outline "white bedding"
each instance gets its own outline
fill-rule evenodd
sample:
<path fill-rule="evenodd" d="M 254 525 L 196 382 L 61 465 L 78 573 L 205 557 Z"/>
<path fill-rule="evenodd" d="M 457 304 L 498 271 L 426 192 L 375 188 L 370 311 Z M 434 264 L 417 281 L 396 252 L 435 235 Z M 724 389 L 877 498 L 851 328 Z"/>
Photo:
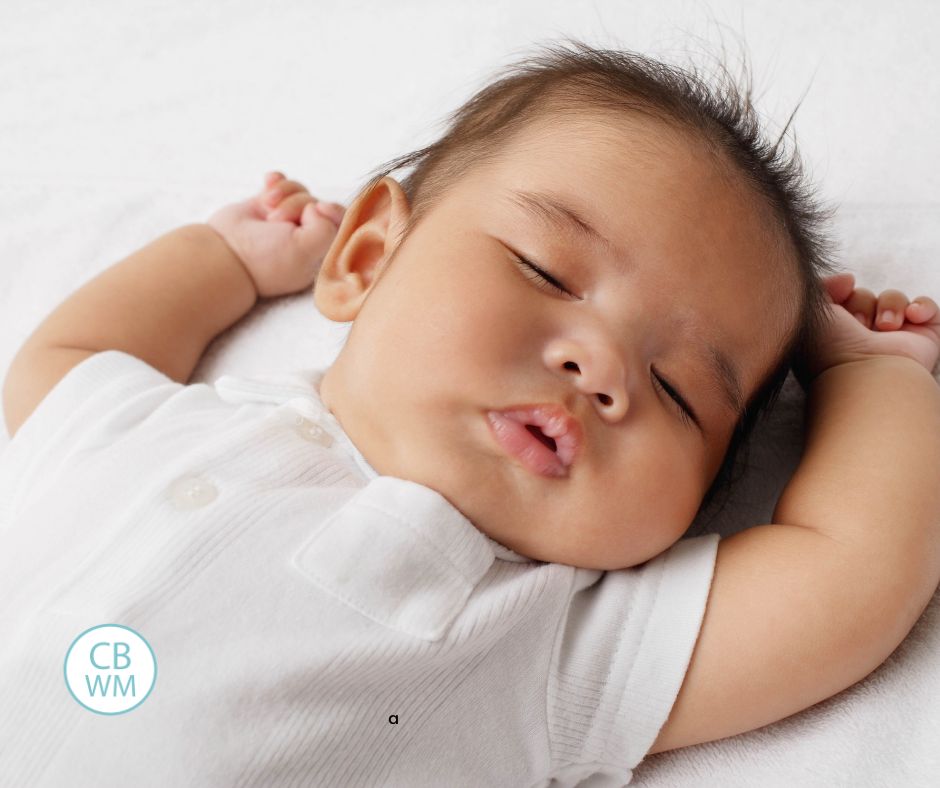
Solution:
<path fill-rule="evenodd" d="M 123 4 L 111 0 L 92 4 L 34 3 L 0 10 L 0 371 L 4 374 L 19 345 L 48 312 L 90 277 L 174 226 L 205 219 L 216 207 L 253 192 L 266 169 L 282 169 L 325 198 L 348 202 L 373 166 L 432 139 L 436 122 L 468 96 L 483 77 L 532 42 L 563 33 L 642 48 L 658 41 L 662 50 L 681 46 L 681 28 L 705 34 L 706 9 L 745 35 L 771 115 L 783 121 L 815 70 L 815 83 L 796 120 L 799 141 L 828 198 L 841 202 L 836 221 L 842 260 L 863 286 L 940 297 L 940 170 L 932 136 L 940 125 L 940 84 L 928 55 L 940 32 L 940 13 L 925 4 L 840 4 L 702 3 L 525 2 L 484 6 L 461 3 L 327 3 Z M 940 609 L 936 597 L 914 629 L 883 667 L 845 692 L 781 722 L 731 739 L 648 757 L 635 773 L 635 786 L 931 786 L 940 784 Z M 317 364 L 333 358 L 346 331 L 316 314 L 310 295 L 268 301 L 214 343 L 195 373 L 195 380 Z M 758 429 L 747 475 L 717 528 L 726 535 L 769 518 L 775 499 L 797 462 L 801 443 L 801 392 L 791 379 L 772 417 Z"/>

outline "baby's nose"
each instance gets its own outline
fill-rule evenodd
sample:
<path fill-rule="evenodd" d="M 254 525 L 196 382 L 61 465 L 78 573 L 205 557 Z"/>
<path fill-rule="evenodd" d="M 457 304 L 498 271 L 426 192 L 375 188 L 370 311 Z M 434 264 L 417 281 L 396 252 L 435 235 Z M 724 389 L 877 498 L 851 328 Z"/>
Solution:
<path fill-rule="evenodd" d="M 546 347 L 545 362 L 553 372 L 570 381 L 580 391 L 592 399 L 602 416 L 609 420 L 619 420 L 625 415 L 628 405 L 625 378 L 624 364 L 612 350 L 601 348 L 588 348 L 586 344 L 568 340 L 559 340 Z"/>

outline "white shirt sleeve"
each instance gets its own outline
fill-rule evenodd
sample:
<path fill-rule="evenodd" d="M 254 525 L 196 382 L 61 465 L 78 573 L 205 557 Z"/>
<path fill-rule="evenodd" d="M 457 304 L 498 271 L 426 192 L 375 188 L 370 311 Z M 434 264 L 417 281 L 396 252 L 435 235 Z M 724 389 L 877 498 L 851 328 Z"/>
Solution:
<path fill-rule="evenodd" d="M 549 724 L 554 758 L 571 764 L 591 764 L 629 781 L 629 771 L 642 761 L 664 725 L 681 688 L 702 623 L 714 570 L 719 534 L 710 534 L 681 540 L 664 552 L 637 567 L 606 572 L 571 596 L 568 618 L 556 637 L 549 683 Z"/>
<path fill-rule="evenodd" d="M 107 350 L 90 356 L 69 370 L 47 394 L 17 431 L 0 455 L 0 528 L 18 509 L 19 503 L 29 495 L 34 484 L 72 456 L 112 442 L 145 418 L 160 404 L 184 386 L 136 357 L 121 351 Z"/>

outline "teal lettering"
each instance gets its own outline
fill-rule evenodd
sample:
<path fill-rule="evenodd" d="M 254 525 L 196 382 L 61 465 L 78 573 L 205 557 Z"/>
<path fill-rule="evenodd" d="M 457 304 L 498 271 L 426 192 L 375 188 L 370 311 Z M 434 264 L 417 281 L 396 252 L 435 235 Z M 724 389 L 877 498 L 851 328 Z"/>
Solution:
<path fill-rule="evenodd" d="M 129 675 L 128 687 L 124 687 L 121 683 L 120 676 L 114 676 L 114 682 L 115 690 L 114 695 L 117 696 L 117 687 L 121 686 L 121 693 L 125 698 L 127 695 L 127 690 L 129 687 L 131 697 L 136 697 L 135 686 L 135 678 L 133 674 Z"/>
<path fill-rule="evenodd" d="M 95 657 L 95 653 L 96 649 L 102 646 L 106 646 L 109 644 L 106 642 L 102 642 L 94 644 L 90 651 L 90 660 L 94 667 L 98 669 L 107 669 L 110 665 L 101 665 L 96 662 Z"/>
<path fill-rule="evenodd" d="M 98 675 L 94 676 L 94 683 L 90 682 L 91 676 L 85 675 L 86 686 L 91 697 L 93 697 L 99 694 L 103 697 L 107 696 L 109 686 L 112 686 L 112 693 L 115 698 L 119 695 L 127 697 L 129 691 L 131 697 L 136 697 L 136 690 L 135 677 L 132 673 L 128 679 L 127 684 L 122 684 L 120 676 L 105 676 L 102 682 L 102 676 Z M 113 685 L 110 683 L 113 677 Z"/>
<path fill-rule="evenodd" d="M 131 660 L 128 655 L 129 651 L 129 644 L 125 642 L 116 642 L 114 645 L 114 663 L 113 667 L 116 669 L 126 669 L 131 665 Z M 126 660 L 124 665 L 119 664 L 120 658 Z M 119 653 L 119 647 L 123 647 L 123 651 Z"/>
<path fill-rule="evenodd" d="M 89 675 L 85 675 L 86 684 L 90 696 L 95 697 L 96 691 L 89 682 Z M 111 677 L 106 677 L 101 695 L 106 696 Z M 101 676 L 94 676 L 94 688 L 101 688 Z"/>

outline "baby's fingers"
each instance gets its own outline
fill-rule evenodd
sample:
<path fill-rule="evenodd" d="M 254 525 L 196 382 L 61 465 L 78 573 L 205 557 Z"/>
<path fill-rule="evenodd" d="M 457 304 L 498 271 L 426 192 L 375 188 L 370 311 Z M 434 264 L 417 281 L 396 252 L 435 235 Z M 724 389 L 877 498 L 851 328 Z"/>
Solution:
<path fill-rule="evenodd" d="M 283 220 L 298 223 L 304 209 L 307 204 L 316 202 L 314 197 L 304 190 L 291 195 L 282 200 L 276 209 L 272 210 L 267 216 L 268 220 Z"/>
<path fill-rule="evenodd" d="M 299 193 L 309 193 L 306 187 L 302 184 L 296 181 L 286 180 L 279 180 L 268 186 L 261 196 L 264 203 L 269 210 L 277 207 L 284 198 L 291 195 Z"/>
<path fill-rule="evenodd" d="M 858 288 L 853 290 L 847 299 L 843 301 L 841 305 L 848 311 L 866 328 L 871 328 L 877 302 L 877 298 L 871 290 L 863 288 Z"/>
<path fill-rule="evenodd" d="M 876 323 L 879 330 L 894 330 L 902 326 L 906 309 L 909 303 L 907 296 L 901 291 L 894 289 L 882 291 L 878 298 Z"/>
<path fill-rule="evenodd" d="M 264 180 L 266 189 L 271 187 L 279 181 L 286 179 L 286 176 L 282 173 L 278 171 L 272 171 L 265 174 Z"/>
<path fill-rule="evenodd" d="M 339 203 L 331 202 L 323 202 L 321 201 L 316 203 L 315 208 L 319 213 L 329 219 L 339 228 L 345 215 L 345 207 Z"/>
<path fill-rule="evenodd" d="M 926 323 L 936 320 L 938 313 L 940 309 L 935 301 L 925 296 L 919 296 L 912 301 L 906 308 L 905 316 L 908 321 L 914 323 Z"/>

